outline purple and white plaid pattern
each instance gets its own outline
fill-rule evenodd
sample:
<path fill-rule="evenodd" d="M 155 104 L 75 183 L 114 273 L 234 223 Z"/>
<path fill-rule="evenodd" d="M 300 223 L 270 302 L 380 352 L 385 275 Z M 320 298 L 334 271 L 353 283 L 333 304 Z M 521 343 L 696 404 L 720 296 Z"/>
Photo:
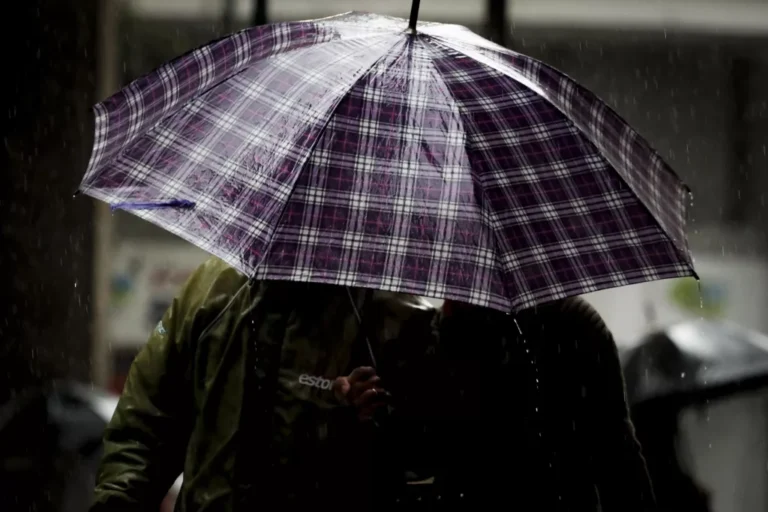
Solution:
<path fill-rule="evenodd" d="M 221 258 L 242 271 L 263 279 L 285 279 L 367 287 L 464 301 L 509 311 L 567 296 L 656 279 L 694 275 L 685 235 L 686 188 L 654 151 L 612 110 L 569 78 L 539 62 L 497 46 L 461 27 L 426 23 L 415 38 L 406 31 L 406 20 L 354 13 L 325 19 L 252 28 L 205 46 L 158 69 L 96 107 L 96 143 L 81 190 L 108 203 L 193 204 L 193 208 L 152 208 L 135 212 Z"/>

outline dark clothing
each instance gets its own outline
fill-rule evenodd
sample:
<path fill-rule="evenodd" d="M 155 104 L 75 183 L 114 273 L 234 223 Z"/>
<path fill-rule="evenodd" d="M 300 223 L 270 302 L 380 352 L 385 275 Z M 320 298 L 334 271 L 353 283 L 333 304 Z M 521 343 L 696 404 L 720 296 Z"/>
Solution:
<path fill-rule="evenodd" d="M 362 512 L 382 504 L 403 489 L 406 455 L 380 435 L 378 426 L 358 422 L 354 410 L 339 403 L 331 387 L 332 380 L 371 360 L 356 353 L 365 345 L 346 288 L 285 282 L 252 282 L 218 259 L 211 259 L 192 276 L 133 363 L 115 414 L 107 429 L 92 512 L 156 511 L 164 494 L 183 469 L 184 481 L 176 509 L 187 512 L 273 510 L 292 511 L 338 507 Z M 382 358 L 406 372 L 410 366 L 391 356 L 389 350 L 408 345 L 409 332 L 421 340 L 434 318 L 433 308 L 416 297 L 352 289 L 353 298 L 362 312 L 372 343 Z"/>
<path fill-rule="evenodd" d="M 507 504 L 527 510 L 588 512 L 597 509 L 598 493 L 605 512 L 641 510 L 652 499 L 645 470 L 627 415 L 620 369 L 613 340 L 597 316 L 577 300 L 567 300 L 516 316 L 525 335 L 518 336 L 508 316 L 476 308 L 478 314 L 444 319 L 437 337 L 435 311 L 414 297 L 353 289 L 353 299 L 363 311 L 365 330 L 359 328 L 345 288 L 282 282 L 251 282 L 219 260 L 211 260 L 190 279 L 132 366 L 123 394 L 105 435 L 105 454 L 99 473 L 93 512 L 151 511 L 183 468 L 184 481 L 176 509 L 187 512 L 258 510 L 407 510 L 432 500 L 434 508 L 475 510 Z M 353 410 L 339 403 L 330 387 L 331 380 L 369 362 L 364 341 L 366 332 L 375 348 L 382 384 L 395 398 L 391 413 L 368 424 L 359 423 Z M 434 486 L 406 486 L 406 472 L 437 477 Z"/>
<path fill-rule="evenodd" d="M 638 438 L 642 443 L 644 453 L 656 496 L 659 511 L 670 512 L 684 510 L 688 512 L 710 512 L 709 495 L 684 468 L 678 453 L 680 407 L 673 403 L 662 401 L 645 402 L 633 407 L 632 415 Z"/>
<path fill-rule="evenodd" d="M 479 309 L 463 310 L 441 320 L 439 356 L 443 367 L 450 369 L 442 403 L 436 405 L 432 428 L 437 441 L 435 494 L 452 509 L 471 510 L 518 507 L 531 511 L 626 512 L 653 510 L 654 502 L 646 467 L 629 418 L 621 370 L 615 343 L 598 314 L 584 300 L 573 298 L 544 305 L 512 316 Z"/>

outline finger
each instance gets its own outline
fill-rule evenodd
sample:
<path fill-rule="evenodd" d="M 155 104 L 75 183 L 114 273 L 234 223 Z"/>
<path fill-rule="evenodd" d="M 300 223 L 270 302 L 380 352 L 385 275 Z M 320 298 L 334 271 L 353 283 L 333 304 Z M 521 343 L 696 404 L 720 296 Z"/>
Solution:
<path fill-rule="evenodd" d="M 368 406 L 375 403 L 386 403 L 389 398 L 389 394 L 384 390 L 380 388 L 373 388 L 367 390 L 353 399 L 353 405 L 359 408 Z"/>
<path fill-rule="evenodd" d="M 342 400 L 348 396 L 352 387 L 351 383 L 347 377 L 338 377 L 334 382 L 332 386 L 333 391 L 338 400 Z"/>
<path fill-rule="evenodd" d="M 348 377 L 351 383 L 361 382 L 366 381 L 372 377 L 376 376 L 376 370 L 371 367 L 359 367 L 354 369 Z"/>
<path fill-rule="evenodd" d="M 365 382 L 353 383 L 352 385 L 348 395 L 347 395 L 350 400 L 356 400 L 360 398 L 365 393 L 375 389 L 382 389 L 377 379 L 371 379 Z"/>
<path fill-rule="evenodd" d="M 352 381 L 350 378 L 350 384 L 354 391 L 360 393 L 368 389 L 375 387 L 380 387 L 381 378 L 377 376 L 374 376 L 366 380 L 358 381 Z"/>

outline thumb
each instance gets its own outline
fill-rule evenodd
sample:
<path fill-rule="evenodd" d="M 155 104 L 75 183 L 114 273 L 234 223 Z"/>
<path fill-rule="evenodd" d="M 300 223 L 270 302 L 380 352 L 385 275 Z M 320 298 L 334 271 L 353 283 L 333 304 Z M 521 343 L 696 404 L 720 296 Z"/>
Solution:
<path fill-rule="evenodd" d="M 346 402 L 346 398 L 351 388 L 351 384 L 349 378 L 345 376 L 343 376 L 335 379 L 335 380 L 332 386 L 332 389 L 336 397 L 339 401 Z"/>

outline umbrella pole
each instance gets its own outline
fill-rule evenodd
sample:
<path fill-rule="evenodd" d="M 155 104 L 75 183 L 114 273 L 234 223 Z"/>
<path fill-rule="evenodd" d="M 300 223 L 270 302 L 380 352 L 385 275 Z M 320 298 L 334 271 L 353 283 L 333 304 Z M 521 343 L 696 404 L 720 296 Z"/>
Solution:
<path fill-rule="evenodd" d="M 255 0 L 254 2 L 253 25 L 256 26 L 267 24 L 267 0 Z"/>
<path fill-rule="evenodd" d="M 349 287 L 346 287 L 348 297 L 354 313 L 358 323 L 359 329 L 364 329 L 363 322 L 363 318 L 351 291 Z M 375 354 L 367 332 L 363 332 L 363 334 L 367 347 L 372 365 L 373 369 L 377 367 Z M 373 293 L 369 290 L 366 294 L 366 303 L 368 300 Z"/>
<path fill-rule="evenodd" d="M 409 21 L 409 29 L 415 33 L 418 16 L 419 12 L 420 4 L 420 0 L 412 0 L 412 4 Z"/>

